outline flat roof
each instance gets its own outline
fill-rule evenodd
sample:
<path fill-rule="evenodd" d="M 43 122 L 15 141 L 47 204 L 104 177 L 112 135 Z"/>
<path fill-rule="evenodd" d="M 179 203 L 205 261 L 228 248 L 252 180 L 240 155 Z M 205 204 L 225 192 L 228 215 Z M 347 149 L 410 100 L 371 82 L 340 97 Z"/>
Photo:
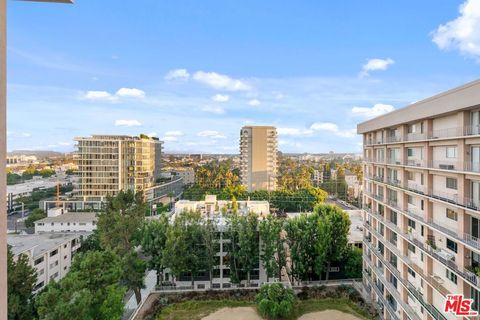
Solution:
<path fill-rule="evenodd" d="M 372 131 L 395 126 L 400 124 L 412 122 L 428 118 L 436 117 L 461 110 L 475 107 L 480 105 L 480 80 L 476 80 L 463 85 L 438 94 L 420 101 L 411 104 L 407 106 L 388 113 L 361 123 L 357 125 L 357 133 L 361 134 Z"/>
<path fill-rule="evenodd" d="M 47 217 L 36 221 L 35 224 L 40 223 L 46 223 L 59 222 L 59 223 L 66 222 L 64 223 L 72 222 L 85 223 L 89 222 L 96 221 L 98 220 L 97 215 L 95 212 L 67 212 L 65 213 L 55 217 Z"/>
<path fill-rule="evenodd" d="M 77 232 L 75 233 L 45 233 L 41 234 L 13 235 L 9 234 L 7 238 L 7 243 L 12 246 L 12 252 L 14 255 L 18 255 L 24 252 L 29 251 L 33 251 L 32 257 L 34 258 L 52 250 L 58 247 L 64 243 L 72 240 L 81 236 L 88 236 L 92 232 Z"/>

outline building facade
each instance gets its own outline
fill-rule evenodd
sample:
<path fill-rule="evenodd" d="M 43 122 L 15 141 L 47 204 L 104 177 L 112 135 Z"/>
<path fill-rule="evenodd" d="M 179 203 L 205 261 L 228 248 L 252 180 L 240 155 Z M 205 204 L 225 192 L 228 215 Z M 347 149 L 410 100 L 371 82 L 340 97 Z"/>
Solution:
<path fill-rule="evenodd" d="M 52 280 L 58 281 L 64 277 L 70 269 L 73 257 L 80 247 L 82 237 L 87 237 L 90 233 L 55 233 L 53 234 L 48 233 L 44 234 L 22 235 L 8 235 L 7 243 L 11 246 L 12 252 L 15 258 L 24 253 L 28 257 L 29 263 L 35 270 L 37 274 L 37 282 L 34 288 L 34 293 L 38 292 L 46 286 Z"/>
<path fill-rule="evenodd" d="M 265 190 L 272 191 L 276 190 L 278 165 L 277 160 L 278 145 L 276 128 L 271 126 L 246 126 L 241 129 L 240 136 L 240 157 L 241 179 L 242 184 L 249 192 L 257 190 Z"/>
<path fill-rule="evenodd" d="M 77 137 L 78 157 L 79 189 L 77 195 L 85 201 L 103 201 L 108 196 L 114 196 L 121 190 L 131 190 L 135 192 L 145 191 L 154 186 L 156 181 L 160 176 L 161 164 L 162 142 L 156 138 L 152 138 L 142 135 L 140 137 L 132 136 L 98 135 L 94 135 L 90 137 Z"/>
<path fill-rule="evenodd" d="M 385 319 L 458 319 L 453 315 L 442 312 L 447 294 L 462 294 L 466 297 L 474 299 L 473 308 L 479 310 L 480 304 L 480 120 L 480 81 L 475 81 L 357 125 L 359 133 L 363 135 L 364 151 L 364 206 L 365 211 L 364 264 L 364 282 L 369 293 L 380 305 Z"/>
<path fill-rule="evenodd" d="M 97 227 L 97 223 L 98 219 L 95 212 L 65 212 L 57 216 L 49 216 L 45 218 L 38 220 L 34 222 L 35 226 L 35 233 L 43 233 L 76 232 L 93 232 Z"/>

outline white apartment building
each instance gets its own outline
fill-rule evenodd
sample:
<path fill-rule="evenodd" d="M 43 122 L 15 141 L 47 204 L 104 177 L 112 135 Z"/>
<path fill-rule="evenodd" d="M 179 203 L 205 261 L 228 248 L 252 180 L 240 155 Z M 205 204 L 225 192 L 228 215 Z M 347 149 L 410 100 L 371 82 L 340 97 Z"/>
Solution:
<path fill-rule="evenodd" d="M 364 282 L 370 295 L 381 307 L 384 319 L 459 319 L 453 315 L 443 313 L 445 298 L 447 294 L 462 294 L 466 297 L 474 299 L 474 309 L 480 310 L 480 272 L 474 272 L 480 265 L 480 81 L 475 81 L 357 125 L 359 133 L 363 135 L 364 149 L 364 193 L 365 215 L 364 262 Z"/>
<path fill-rule="evenodd" d="M 272 191 L 276 190 L 278 166 L 277 157 L 278 148 L 277 132 L 275 127 L 267 126 L 244 126 L 240 132 L 240 164 L 241 180 L 242 184 L 249 192 L 257 190 L 265 190 Z"/>
<path fill-rule="evenodd" d="M 76 137 L 78 152 L 78 171 L 80 178 L 78 195 L 84 201 L 104 201 L 107 196 L 114 196 L 121 190 L 131 190 L 135 192 L 145 191 L 155 186 L 156 181 L 160 176 L 162 147 L 163 143 L 156 138 L 143 135 L 138 136 L 94 135 L 90 137 Z"/>
<path fill-rule="evenodd" d="M 93 232 L 97 227 L 97 223 L 98 219 L 95 212 L 66 212 L 57 216 L 51 216 L 35 221 L 35 233 L 48 233 L 71 232 Z"/>
<path fill-rule="evenodd" d="M 217 200 L 215 195 L 206 195 L 205 201 L 196 201 L 180 200 L 175 205 L 175 211 L 171 218 L 173 221 L 178 214 L 187 211 L 197 211 L 210 219 L 215 219 L 217 227 L 216 238 L 218 242 L 217 265 L 214 270 L 212 280 L 212 288 L 227 288 L 231 287 L 230 276 L 230 268 L 226 260 L 230 244 L 230 240 L 226 238 L 227 225 L 225 220 L 222 216 L 222 212 L 231 212 L 232 208 L 232 201 Z M 252 212 L 261 217 L 269 214 L 269 201 L 237 201 L 237 214 L 242 215 Z M 258 286 L 262 283 L 267 281 L 267 275 L 259 258 L 258 266 L 251 274 L 251 286 Z M 207 274 L 198 276 L 195 285 L 198 289 L 210 288 L 210 283 L 209 276 Z M 181 277 L 176 280 L 176 285 L 180 287 L 192 285 L 189 276 Z"/>
<path fill-rule="evenodd" d="M 52 280 L 58 281 L 64 277 L 69 271 L 72 261 L 74 255 L 80 247 L 82 237 L 87 237 L 90 233 L 57 233 L 49 234 L 17 235 L 8 235 L 7 242 L 11 247 L 14 258 L 22 254 L 27 255 L 30 265 L 36 270 L 37 276 L 37 283 L 34 289 L 34 293 L 42 289 Z"/>
<path fill-rule="evenodd" d="M 349 196 L 353 196 L 354 198 L 358 198 L 362 189 L 362 185 L 358 179 L 357 175 L 349 170 L 345 170 L 345 179 L 348 189 Z"/>

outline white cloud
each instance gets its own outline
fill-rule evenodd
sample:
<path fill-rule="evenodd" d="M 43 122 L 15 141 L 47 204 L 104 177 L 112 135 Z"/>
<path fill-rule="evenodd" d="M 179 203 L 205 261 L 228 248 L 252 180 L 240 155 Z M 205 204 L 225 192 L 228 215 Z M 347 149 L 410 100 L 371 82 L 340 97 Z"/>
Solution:
<path fill-rule="evenodd" d="M 129 127 L 136 126 L 141 126 L 142 124 L 137 120 L 116 120 L 115 122 L 115 126 L 125 126 Z"/>
<path fill-rule="evenodd" d="M 367 63 L 362 66 L 362 70 L 358 76 L 363 77 L 368 76 L 370 71 L 379 71 L 377 70 L 383 71 L 387 69 L 390 65 L 394 64 L 394 60 L 390 58 L 383 59 L 375 58 L 367 61 Z"/>
<path fill-rule="evenodd" d="M 72 142 L 58 142 L 58 145 L 63 146 L 70 146 L 74 143 Z"/>
<path fill-rule="evenodd" d="M 202 111 L 210 113 L 219 114 L 224 114 L 225 112 L 225 110 L 223 108 L 214 106 L 207 106 L 209 105 L 202 107 L 201 110 Z"/>
<path fill-rule="evenodd" d="M 230 97 L 227 95 L 217 94 L 213 96 L 210 98 L 214 101 L 219 102 L 225 102 L 229 101 Z"/>
<path fill-rule="evenodd" d="M 396 109 L 392 105 L 384 104 L 375 104 L 374 106 L 370 108 L 366 107 L 353 107 L 351 111 L 353 114 L 367 118 L 371 118 L 379 116 L 392 111 Z"/>
<path fill-rule="evenodd" d="M 116 93 L 117 96 L 121 97 L 140 98 L 144 98 L 145 96 L 145 92 L 142 90 L 135 88 L 120 88 Z"/>
<path fill-rule="evenodd" d="M 92 100 L 96 100 L 111 101 L 116 99 L 113 95 L 106 91 L 88 91 L 84 96 L 85 99 Z"/>
<path fill-rule="evenodd" d="M 151 132 L 147 134 L 149 137 L 156 137 L 158 135 L 157 132 Z"/>
<path fill-rule="evenodd" d="M 347 138 L 352 138 L 356 136 L 356 131 L 355 129 L 347 130 L 340 130 L 337 124 L 329 122 L 316 122 L 311 125 L 310 129 L 316 131 L 321 131 L 328 132 L 340 137 Z"/>
<path fill-rule="evenodd" d="M 314 130 L 308 129 L 290 128 L 288 127 L 278 127 L 277 130 L 278 134 L 284 136 L 301 136 L 310 135 L 314 132 L 312 131 Z"/>
<path fill-rule="evenodd" d="M 253 99 L 251 100 L 247 103 L 251 106 L 258 106 L 262 103 L 260 101 L 256 99 Z"/>
<path fill-rule="evenodd" d="M 459 51 L 464 55 L 476 57 L 480 62 L 480 0 L 467 0 L 459 8 L 460 16 L 453 20 L 439 26 L 436 30 L 432 32 L 433 42 L 442 50 L 454 49 Z"/>
<path fill-rule="evenodd" d="M 224 75 L 214 72 L 210 72 L 198 71 L 193 75 L 193 79 L 197 81 L 219 90 L 234 91 L 248 91 L 252 89 L 249 85 L 242 80 L 234 79 L 226 75 Z"/>
<path fill-rule="evenodd" d="M 26 132 L 25 132 L 21 134 L 23 138 L 24 137 L 31 137 L 31 134 Z"/>
<path fill-rule="evenodd" d="M 226 136 L 217 131 L 213 130 L 205 130 L 200 132 L 199 133 L 198 131 L 197 136 L 202 137 L 208 137 L 214 139 L 225 139 L 226 137 Z"/>
<path fill-rule="evenodd" d="M 188 80 L 190 77 L 190 75 L 186 69 L 175 69 L 170 71 L 164 76 L 165 80 Z"/>
<path fill-rule="evenodd" d="M 135 88 L 120 88 L 114 95 L 106 91 L 89 91 L 82 97 L 85 99 L 95 101 L 106 101 L 115 102 L 122 98 L 144 98 L 146 93 L 142 90 Z"/>
<path fill-rule="evenodd" d="M 177 130 L 171 130 L 173 131 L 168 131 L 163 135 L 168 136 L 182 136 L 185 134 L 181 131 Z"/>

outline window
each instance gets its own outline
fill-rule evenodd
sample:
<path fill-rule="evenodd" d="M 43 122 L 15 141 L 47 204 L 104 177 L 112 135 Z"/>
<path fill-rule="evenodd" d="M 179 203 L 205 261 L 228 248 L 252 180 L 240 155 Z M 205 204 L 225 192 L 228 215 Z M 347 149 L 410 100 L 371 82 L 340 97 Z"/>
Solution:
<path fill-rule="evenodd" d="M 446 147 L 446 158 L 457 158 L 457 147 L 455 147 L 451 146 L 453 147 Z"/>
<path fill-rule="evenodd" d="M 424 200 L 421 200 L 420 202 L 421 206 L 421 210 L 424 210 Z"/>
<path fill-rule="evenodd" d="M 407 195 L 407 199 L 408 203 L 413 205 L 414 204 L 413 201 L 413 197 L 411 195 Z"/>
<path fill-rule="evenodd" d="M 457 212 L 456 212 L 452 210 L 447 208 L 446 211 L 446 217 L 455 221 L 459 220 L 458 219 L 458 215 Z"/>
<path fill-rule="evenodd" d="M 422 174 L 424 173 L 420 174 L 421 181 L 421 185 L 424 185 L 424 174 Z"/>
<path fill-rule="evenodd" d="M 391 211 L 390 214 L 390 218 L 391 222 L 395 224 L 396 226 L 397 222 L 397 213 L 395 211 Z"/>
<path fill-rule="evenodd" d="M 416 249 L 414 245 L 410 243 L 408 243 L 408 250 L 413 253 L 415 254 L 416 253 Z"/>
<path fill-rule="evenodd" d="M 452 272 L 448 269 L 446 269 L 446 277 L 455 284 L 457 284 L 457 275 Z"/>
<path fill-rule="evenodd" d="M 41 257 L 37 259 L 34 261 L 34 264 L 35 266 L 43 262 L 44 261 L 44 257 Z"/>
<path fill-rule="evenodd" d="M 455 178 L 451 178 L 447 177 L 446 180 L 446 188 L 457 190 L 457 179 Z"/>
<path fill-rule="evenodd" d="M 408 180 L 413 181 L 415 180 L 415 176 L 414 172 L 408 171 L 407 174 L 407 178 Z"/>
<path fill-rule="evenodd" d="M 408 268 L 408 274 L 410 274 L 414 279 L 416 277 L 416 273 L 410 268 Z"/>
<path fill-rule="evenodd" d="M 58 253 L 58 249 L 55 250 L 50 252 L 50 257 L 51 257 L 57 254 Z"/>
<path fill-rule="evenodd" d="M 408 219 L 408 226 L 409 228 L 416 229 L 416 222 L 414 220 Z"/>
<path fill-rule="evenodd" d="M 413 148 L 408 148 L 407 151 L 407 156 L 410 157 L 411 157 L 415 155 L 414 150 Z"/>
<path fill-rule="evenodd" d="M 446 244 L 447 248 L 456 253 L 457 253 L 457 243 L 448 238 L 446 240 Z"/>

